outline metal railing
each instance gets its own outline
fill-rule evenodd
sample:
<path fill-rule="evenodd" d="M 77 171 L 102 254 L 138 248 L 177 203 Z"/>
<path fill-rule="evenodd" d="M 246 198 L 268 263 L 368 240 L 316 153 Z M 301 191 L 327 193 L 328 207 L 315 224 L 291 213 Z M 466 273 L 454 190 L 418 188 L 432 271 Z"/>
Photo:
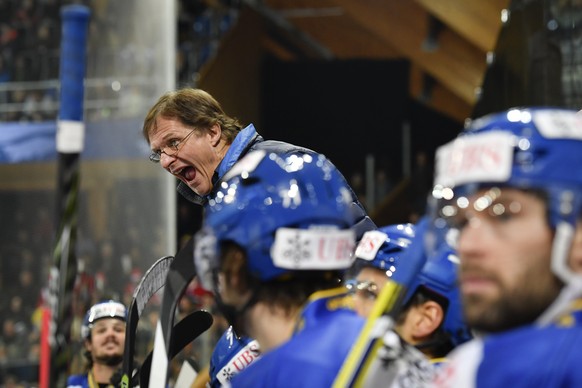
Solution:
<path fill-rule="evenodd" d="M 85 79 L 85 100 L 84 107 L 86 114 L 90 117 L 101 114 L 104 110 L 108 111 L 107 117 L 118 116 L 126 116 L 142 109 L 144 99 L 154 95 L 156 89 L 150 78 L 142 76 L 120 78 L 116 77 L 96 78 Z M 39 113 L 56 117 L 59 107 L 59 95 L 60 81 L 54 80 L 0 83 L 0 116 L 11 114 L 30 114 Z"/>

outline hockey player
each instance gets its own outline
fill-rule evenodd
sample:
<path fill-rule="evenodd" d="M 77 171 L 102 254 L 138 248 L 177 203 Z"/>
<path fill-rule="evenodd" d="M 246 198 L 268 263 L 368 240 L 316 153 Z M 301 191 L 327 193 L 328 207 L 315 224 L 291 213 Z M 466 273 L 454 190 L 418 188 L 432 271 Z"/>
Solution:
<path fill-rule="evenodd" d="M 447 244 L 443 244 L 436 255 L 430 258 L 416 278 L 415 284 L 411 285 L 403 301 L 404 306 L 395 323 L 394 331 L 407 343 L 415 346 L 434 363 L 440 363 L 450 350 L 471 338 L 470 330 L 463 320 L 459 293 L 456 281 L 458 259 L 453 249 Z M 348 287 L 354 295 L 355 310 L 363 317 L 367 317 L 381 289 L 398 270 L 401 260 L 405 260 L 404 253 L 414 237 L 416 227 L 412 224 L 397 224 L 380 228 L 375 231 L 366 232 L 355 250 L 356 261 L 354 265 L 355 279 L 347 282 Z"/>
<path fill-rule="evenodd" d="M 124 347 L 127 312 L 126 307 L 122 304 L 111 299 L 94 305 L 87 311 L 82 325 L 81 332 L 86 351 L 85 355 L 88 363 L 88 370 L 86 374 L 70 376 L 67 381 L 67 388 L 91 388 L 112 386 L 111 379 L 116 372 L 121 368 Z"/>
<path fill-rule="evenodd" d="M 350 189 L 334 166 L 324 156 L 302 154 L 287 156 L 255 152 L 242 159 L 228 174 L 216 195 L 208 204 L 204 223 L 206 236 L 199 238 L 197 248 L 207 254 L 195 253 L 195 259 L 201 279 L 216 292 L 221 309 L 237 333 L 257 340 L 262 353 L 261 358 L 233 378 L 231 386 L 276 387 L 329 387 L 364 322 L 349 306 L 348 295 L 341 283 L 342 272 L 352 265 L 356 234 L 350 227 L 354 221 Z M 213 255 L 208 247 L 218 247 Z"/>
<path fill-rule="evenodd" d="M 357 276 L 346 284 L 354 296 L 355 310 L 376 327 L 369 332 L 368 336 L 381 338 L 377 353 L 369 353 L 353 358 L 343 366 L 334 387 L 349 385 L 378 386 L 395 388 L 416 387 L 430 387 L 437 367 L 443 365 L 447 353 L 453 348 L 471 338 L 470 330 L 464 323 L 461 315 L 459 294 L 456 284 L 456 257 L 449 244 L 444 244 L 427 259 L 423 241 L 425 227 L 419 228 L 411 224 L 396 224 L 369 231 L 364 235 L 355 252 L 356 260 L 349 274 Z M 406 291 L 398 302 L 399 307 L 388 315 L 381 318 L 375 318 L 374 310 L 380 308 L 388 313 L 379 296 L 391 281 L 402 284 L 402 275 L 407 271 L 411 260 L 417 260 L 423 256 L 423 265 L 406 286 Z M 353 351 L 357 351 L 359 345 L 355 345 Z M 366 329 L 360 336 L 366 336 Z M 426 218 L 422 221 L 426 226 Z"/>
<path fill-rule="evenodd" d="M 546 108 L 523 108 L 490 115 L 473 121 L 457 138 L 437 151 L 435 185 L 433 191 L 436 228 L 446 223 L 459 231 L 456 247 L 460 258 L 459 279 L 465 318 L 470 326 L 482 333 L 479 337 L 455 349 L 436 380 L 437 387 L 582 387 L 582 381 L 582 298 L 582 226 L 580 219 L 582 208 L 582 121 L 575 111 Z"/>

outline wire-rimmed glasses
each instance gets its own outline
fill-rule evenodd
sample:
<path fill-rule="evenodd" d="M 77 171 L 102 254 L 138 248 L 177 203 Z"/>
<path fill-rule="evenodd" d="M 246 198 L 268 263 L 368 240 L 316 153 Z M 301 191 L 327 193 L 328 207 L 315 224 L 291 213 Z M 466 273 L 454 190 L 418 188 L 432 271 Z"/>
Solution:
<path fill-rule="evenodd" d="M 345 285 L 349 293 L 354 295 L 357 294 L 365 299 L 369 299 L 374 300 L 377 298 L 379 291 L 377 284 L 371 281 L 357 281 L 356 279 L 352 279 L 347 281 Z"/>
<path fill-rule="evenodd" d="M 169 156 L 173 156 L 177 154 L 180 148 L 180 145 L 184 143 L 192 134 L 197 129 L 194 129 L 185 136 L 185 137 L 180 140 L 173 140 L 169 142 L 166 146 L 157 151 L 152 151 L 149 157 L 149 160 L 155 163 L 160 163 L 162 153 Z"/>

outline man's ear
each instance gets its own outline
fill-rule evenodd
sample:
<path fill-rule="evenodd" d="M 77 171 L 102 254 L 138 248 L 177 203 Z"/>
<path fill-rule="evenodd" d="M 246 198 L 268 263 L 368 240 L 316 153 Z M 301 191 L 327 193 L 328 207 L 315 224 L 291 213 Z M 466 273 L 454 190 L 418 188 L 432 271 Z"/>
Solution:
<path fill-rule="evenodd" d="M 573 272 L 582 275 L 582 221 L 578 221 L 576 229 L 573 237 L 571 250 L 570 253 L 570 266 Z"/>
<path fill-rule="evenodd" d="M 214 124 L 213 126 L 209 128 L 208 133 L 209 134 L 212 146 L 216 146 L 219 144 L 222 137 L 222 130 L 219 124 Z"/>
<path fill-rule="evenodd" d="M 440 304 L 435 301 L 429 300 L 416 307 L 415 305 L 415 317 L 411 322 L 412 326 L 411 335 L 415 341 L 422 342 L 432 335 L 436 329 L 440 326 L 444 319 L 444 311 Z"/>

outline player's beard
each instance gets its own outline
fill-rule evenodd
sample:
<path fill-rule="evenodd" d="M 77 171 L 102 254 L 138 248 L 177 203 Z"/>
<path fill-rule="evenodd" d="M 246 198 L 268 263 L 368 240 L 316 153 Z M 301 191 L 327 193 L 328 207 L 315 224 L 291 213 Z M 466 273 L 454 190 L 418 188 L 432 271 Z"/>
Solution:
<path fill-rule="evenodd" d="M 534 291 L 527 291 L 520 288 L 511 292 L 502 292 L 498 298 L 494 299 L 490 299 L 480 295 L 475 295 L 463 296 L 463 302 L 465 318 L 470 326 L 477 331 L 493 333 L 508 330 L 523 325 L 533 323 L 548 307 L 558 295 L 562 284 L 559 280 L 554 278 Z"/>
<path fill-rule="evenodd" d="M 95 357 L 95 362 L 98 363 L 113 367 L 118 365 L 122 363 L 124 357 L 120 354 L 114 354 L 112 355 L 107 355 L 99 356 Z"/>

